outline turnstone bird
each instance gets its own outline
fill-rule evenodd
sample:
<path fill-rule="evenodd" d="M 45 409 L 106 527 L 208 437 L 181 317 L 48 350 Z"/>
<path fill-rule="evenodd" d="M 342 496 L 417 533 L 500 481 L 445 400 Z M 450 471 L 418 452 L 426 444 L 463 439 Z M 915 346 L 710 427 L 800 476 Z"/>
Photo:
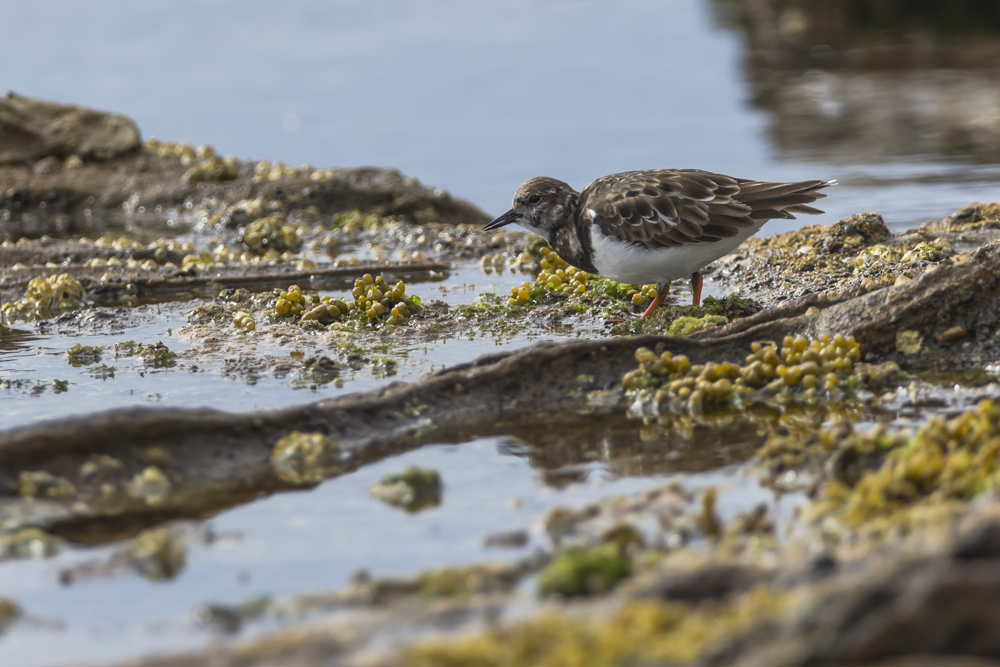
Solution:
<path fill-rule="evenodd" d="M 807 205 L 827 195 L 818 191 L 836 182 L 813 180 L 790 183 L 778 183 L 747 180 L 695 169 L 664 169 L 626 172 L 598 178 L 580 192 L 560 180 L 540 176 L 526 181 L 516 191 L 511 209 L 485 226 L 488 231 L 513 223 L 544 237 L 566 262 L 587 272 L 627 284 L 657 284 L 657 296 L 641 317 L 648 318 L 668 295 L 670 282 L 690 275 L 693 286 L 693 305 L 700 305 L 703 280 L 700 269 L 733 250 L 770 220 L 778 218 L 794 219 L 796 214 L 818 214 L 823 212 Z"/>

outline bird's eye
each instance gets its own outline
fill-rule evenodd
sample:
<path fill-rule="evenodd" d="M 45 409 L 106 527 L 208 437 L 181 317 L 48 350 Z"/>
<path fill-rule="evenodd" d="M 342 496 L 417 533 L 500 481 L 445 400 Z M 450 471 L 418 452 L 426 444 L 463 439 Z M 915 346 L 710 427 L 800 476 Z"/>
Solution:
<path fill-rule="evenodd" d="M 538 194 L 535 194 L 530 196 L 527 200 L 529 204 L 535 204 L 539 203 L 542 199 L 542 196 Z"/>

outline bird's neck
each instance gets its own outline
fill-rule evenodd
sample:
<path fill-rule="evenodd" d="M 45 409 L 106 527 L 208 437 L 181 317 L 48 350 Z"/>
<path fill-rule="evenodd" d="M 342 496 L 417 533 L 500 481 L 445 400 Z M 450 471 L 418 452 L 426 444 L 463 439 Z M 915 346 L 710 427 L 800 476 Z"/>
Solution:
<path fill-rule="evenodd" d="M 593 248 L 590 228 L 593 224 L 588 220 L 580 220 L 575 204 L 565 221 L 550 231 L 547 239 L 558 255 L 572 266 L 591 273 L 596 273 L 596 268 L 593 264 Z"/>

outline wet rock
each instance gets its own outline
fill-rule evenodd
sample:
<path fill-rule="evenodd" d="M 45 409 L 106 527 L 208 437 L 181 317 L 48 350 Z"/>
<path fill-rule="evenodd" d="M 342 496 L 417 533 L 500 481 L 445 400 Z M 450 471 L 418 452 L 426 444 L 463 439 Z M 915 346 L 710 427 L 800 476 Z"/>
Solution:
<path fill-rule="evenodd" d="M 519 548 L 527 545 L 529 538 L 527 531 L 521 530 L 501 532 L 491 534 L 485 537 L 483 541 L 484 546 L 491 547 L 498 547 Z"/>
<path fill-rule="evenodd" d="M 369 492 L 372 497 L 394 506 L 402 508 L 410 512 L 415 512 L 440 505 L 443 485 L 439 474 L 434 470 L 412 466 L 402 472 L 384 477 L 370 487 Z"/>
<path fill-rule="evenodd" d="M 124 551 L 130 566 L 145 578 L 153 580 L 169 580 L 176 576 L 184 567 L 186 560 L 186 544 L 184 538 L 168 528 L 155 528 L 144 531 L 138 535 Z"/>
<path fill-rule="evenodd" d="M 0 151 L 0 164 L 29 163 L 49 158 L 63 159 L 73 155 L 88 159 L 104 160 L 137 151 L 142 146 L 139 128 L 129 119 L 121 115 L 97 111 L 76 106 L 43 101 L 8 93 L 7 97 L 0 97 L 0 133 L 4 138 Z M 49 161 L 44 169 L 36 170 L 36 174 L 54 172 Z"/>

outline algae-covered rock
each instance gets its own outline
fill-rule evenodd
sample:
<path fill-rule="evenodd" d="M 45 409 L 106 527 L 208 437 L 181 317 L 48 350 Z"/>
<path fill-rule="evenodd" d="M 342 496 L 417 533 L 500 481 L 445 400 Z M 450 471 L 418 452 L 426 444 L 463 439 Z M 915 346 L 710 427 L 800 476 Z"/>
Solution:
<path fill-rule="evenodd" d="M 134 475 L 127 485 L 127 491 L 132 497 L 143 500 L 147 505 L 157 505 L 165 501 L 172 487 L 170 480 L 157 466 L 149 466 L 142 471 Z"/>
<path fill-rule="evenodd" d="M 160 527 L 142 531 L 124 550 L 130 566 L 145 578 L 159 581 L 172 579 L 184 567 L 186 560 L 186 544 L 184 538 L 168 528 Z"/>
<path fill-rule="evenodd" d="M 410 512 L 415 512 L 440 505 L 442 492 L 442 482 L 439 474 L 434 470 L 412 466 L 401 473 L 386 476 L 371 486 L 368 491 L 372 497 L 394 506 L 400 507 Z"/>
<path fill-rule="evenodd" d="M 0 535 L 0 559 L 9 558 L 28 558 L 41 559 L 49 557 L 57 553 L 61 544 L 60 539 L 37 528 L 27 528 L 10 533 Z"/>
<path fill-rule="evenodd" d="M 281 252 L 286 251 L 296 251 L 300 248 L 302 243 L 297 226 L 285 224 L 284 215 L 273 215 L 268 217 L 259 219 L 249 224 L 242 233 L 239 239 L 243 246 L 252 252 L 262 254 L 271 249 Z"/>
<path fill-rule="evenodd" d="M 274 446 L 270 459 L 272 469 L 281 480 L 291 484 L 307 484 L 320 482 L 340 472 L 342 458 L 339 446 L 322 433 L 303 433 L 295 431 L 280 439 Z"/>
<path fill-rule="evenodd" d="M 900 261 L 905 263 L 926 262 L 938 262 L 947 258 L 947 254 L 943 250 L 925 242 L 920 242 L 903 254 Z"/>
<path fill-rule="evenodd" d="M 558 555 L 539 575 L 538 591 L 541 596 L 558 595 L 566 597 L 590 595 L 604 592 L 632 573 L 631 564 L 620 545 L 614 542 L 609 542 L 594 547 L 570 549 Z"/>
<path fill-rule="evenodd" d="M 677 318 L 671 323 L 666 332 L 667 335 L 678 336 L 686 336 L 701 330 L 727 324 L 729 320 L 725 316 L 713 315 L 706 315 L 700 318 L 683 316 Z"/>
<path fill-rule="evenodd" d="M 902 259 L 904 252 L 898 247 L 879 243 L 866 248 L 856 255 L 852 261 L 855 268 L 860 268 L 873 263 L 880 262 L 897 263 Z"/>
<path fill-rule="evenodd" d="M 22 471 L 18 478 L 18 491 L 26 498 L 66 499 L 75 496 L 76 490 L 71 482 L 64 478 L 53 475 L 45 471 Z"/>
<path fill-rule="evenodd" d="M 60 274 L 55 276 L 37 277 L 30 280 L 25 290 L 24 296 L 17 301 L 4 303 L 2 309 L 4 315 L 13 319 L 36 320 L 53 317 L 67 311 L 82 308 L 87 303 L 83 288 L 80 282 L 68 274 Z"/>
<path fill-rule="evenodd" d="M 70 366 L 77 367 L 84 366 L 100 362 L 102 358 L 101 347 L 97 346 L 87 346 L 77 343 L 66 352 L 68 362 Z"/>
<path fill-rule="evenodd" d="M 143 360 L 144 365 L 159 369 L 176 367 L 176 354 L 170 350 L 161 342 L 157 342 L 143 347 L 139 354 Z"/>

